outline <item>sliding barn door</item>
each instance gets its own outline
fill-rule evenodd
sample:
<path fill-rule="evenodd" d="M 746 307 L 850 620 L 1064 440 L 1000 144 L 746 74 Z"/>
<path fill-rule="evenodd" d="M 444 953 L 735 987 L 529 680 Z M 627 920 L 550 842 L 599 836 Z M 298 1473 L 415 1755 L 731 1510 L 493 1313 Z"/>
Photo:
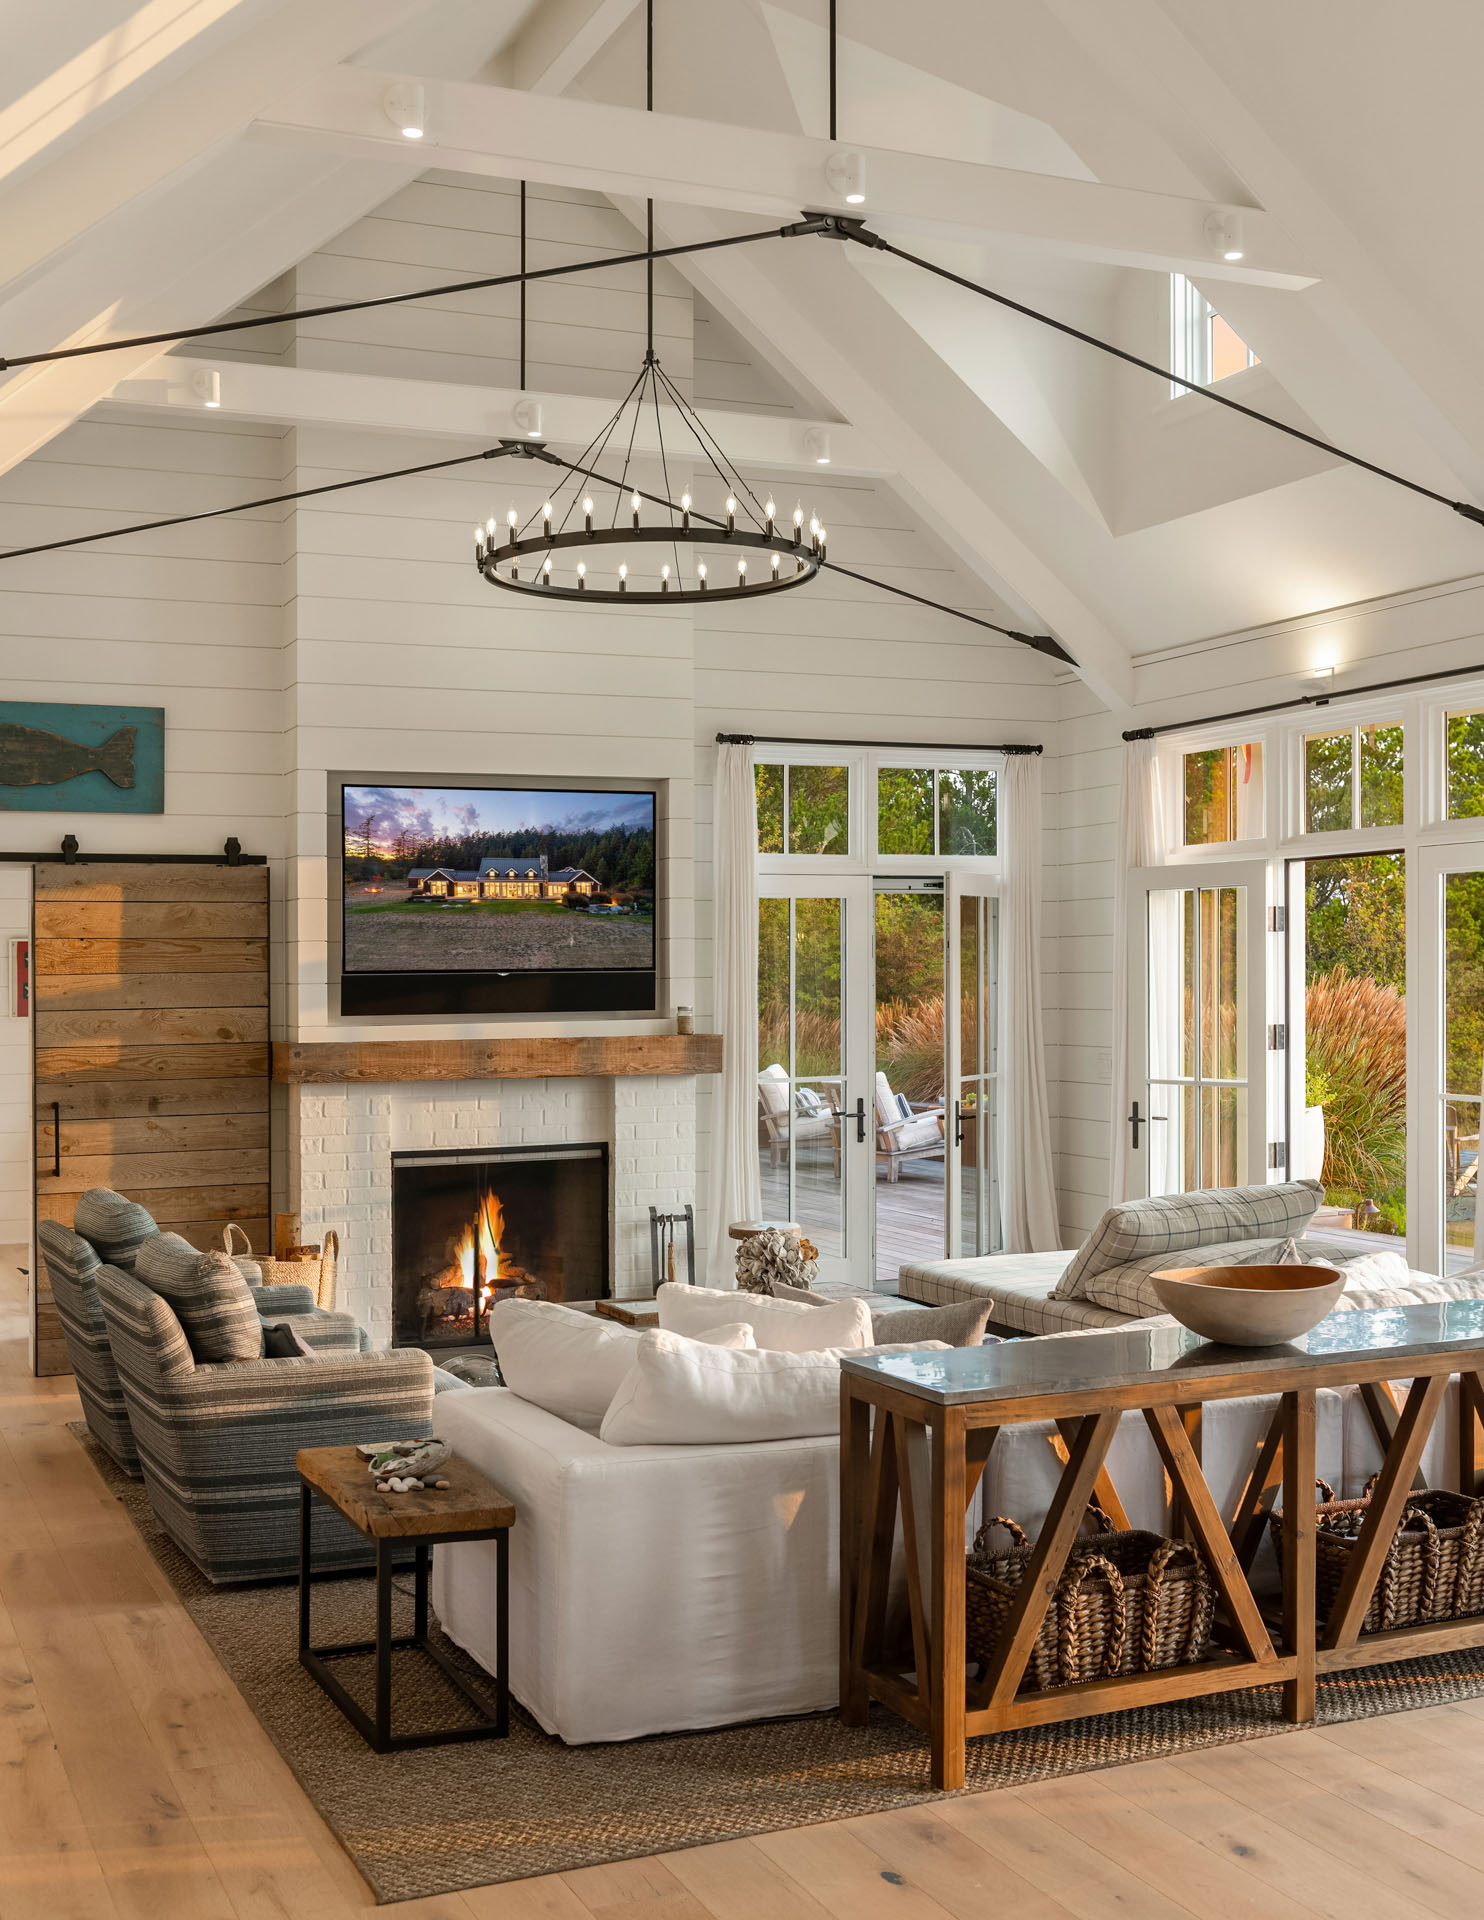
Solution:
<path fill-rule="evenodd" d="M 37 867 L 34 909 L 34 989 L 37 1215 L 70 1223 L 78 1196 L 92 1186 L 109 1186 L 146 1206 L 160 1224 L 202 1247 L 219 1246 L 227 1220 L 241 1221 L 259 1250 L 270 1245 L 267 868 L 261 866 L 93 865 Z M 69 1370 L 40 1258 L 36 1260 L 34 1363 L 40 1374 Z"/>

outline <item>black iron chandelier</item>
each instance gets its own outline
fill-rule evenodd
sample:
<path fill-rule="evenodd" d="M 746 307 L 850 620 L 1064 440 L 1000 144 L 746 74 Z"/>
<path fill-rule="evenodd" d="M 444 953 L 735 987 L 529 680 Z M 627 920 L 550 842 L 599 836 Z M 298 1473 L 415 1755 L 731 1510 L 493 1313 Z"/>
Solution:
<path fill-rule="evenodd" d="M 510 444 L 510 453 L 560 468 L 563 476 L 541 508 L 523 522 L 512 506 L 501 529 L 493 517 L 475 531 L 475 564 L 488 583 L 514 592 L 582 600 L 584 604 L 670 604 L 681 594 L 763 595 L 796 588 L 816 578 L 826 553 L 826 531 L 814 514 L 806 520 L 802 503 L 781 519 L 773 498 L 760 499 L 661 367 L 651 345 L 630 392 L 579 459 L 571 463 L 530 442 Z M 670 497 L 669 467 L 677 452 L 664 443 L 662 400 L 674 409 L 702 457 L 726 489 L 725 520 L 698 512 L 687 490 L 676 504 Z M 665 493 L 658 496 L 631 483 L 630 472 L 638 427 L 647 405 L 653 413 Z M 605 475 L 598 465 L 615 439 L 626 447 L 621 473 Z"/>

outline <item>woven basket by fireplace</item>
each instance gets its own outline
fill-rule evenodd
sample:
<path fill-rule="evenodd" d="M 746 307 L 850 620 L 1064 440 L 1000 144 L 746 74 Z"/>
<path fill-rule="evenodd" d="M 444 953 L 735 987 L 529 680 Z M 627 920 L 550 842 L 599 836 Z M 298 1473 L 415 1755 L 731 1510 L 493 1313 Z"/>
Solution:
<path fill-rule="evenodd" d="M 334 1229 L 327 1230 L 321 1247 L 306 1250 L 307 1257 L 299 1259 L 283 1259 L 253 1253 L 247 1232 L 237 1222 L 228 1222 L 223 1237 L 224 1247 L 229 1254 L 245 1254 L 260 1267 L 264 1286 L 292 1284 L 312 1286 L 317 1307 L 328 1309 L 334 1306 L 339 1240 Z M 233 1234 L 240 1236 L 242 1247 L 234 1247 Z"/>
<path fill-rule="evenodd" d="M 1361 1626 L 1368 1633 L 1484 1612 L 1484 1501 L 1443 1489 L 1410 1494 L 1389 1547 Z M 1358 1499 L 1336 1500 L 1327 1482 L 1316 1482 L 1322 1501 L 1316 1508 L 1316 1615 L 1322 1624 L 1330 1613 L 1371 1504 L 1378 1475 L 1373 1475 Z M 1282 1520 L 1280 1513 L 1270 1516 L 1269 1526 L 1281 1568 L 1283 1551 Z"/>
<path fill-rule="evenodd" d="M 1088 1514 L 1103 1531 L 1074 1545 L 1040 1629 L 1022 1684 L 1026 1689 L 1045 1689 L 1128 1673 L 1156 1670 L 1199 1660 L 1209 1639 L 1214 1609 L 1214 1589 L 1205 1559 L 1191 1543 L 1140 1530 L 1114 1531 L 1107 1515 L 1094 1505 Z M 980 1527 L 967 1563 L 966 1622 L 969 1657 L 987 1661 L 993 1656 L 1033 1552 L 1027 1533 L 1013 1520 L 996 1516 Z M 987 1538 L 996 1526 L 1010 1534 L 1011 1547 L 992 1552 Z"/>

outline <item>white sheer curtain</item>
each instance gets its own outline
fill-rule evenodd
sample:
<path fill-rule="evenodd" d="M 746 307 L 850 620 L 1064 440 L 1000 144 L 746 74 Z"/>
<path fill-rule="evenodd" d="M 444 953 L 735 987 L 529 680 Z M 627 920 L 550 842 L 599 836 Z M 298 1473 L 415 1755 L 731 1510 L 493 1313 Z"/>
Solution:
<path fill-rule="evenodd" d="M 707 1283 L 715 1288 L 735 1285 L 735 1269 L 727 1228 L 735 1220 L 760 1217 L 762 1205 L 758 1149 L 757 1014 L 757 931 L 758 915 L 756 794 L 751 749 L 747 745 L 719 744 L 714 809 L 714 964 L 716 1027 L 723 1037 L 723 1068 L 714 1090 L 709 1199 L 712 1228 Z"/>
<path fill-rule="evenodd" d="M 1126 742 L 1113 881 L 1114 885 L 1112 997 L 1110 1202 L 1115 1204 L 1129 1197 L 1130 1160 L 1127 1118 L 1131 1096 L 1128 1007 L 1129 887 L 1129 870 L 1163 865 L 1164 833 L 1159 767 L 1153 739 Z M 1171 1136 L 1179 1129 L 1172 1123 L 1163 1130 Z M 1151 1191 L 1164 1191 L 1164 1187 L 1151 1181 Z"/>
<path fill-rule="evenodd" d="M 1040 920 L 1043 870 L 1041 768 L 1038 756 L 1010 756 L 1000 779 L 1000 841 L 1004 851 L 1005 879 L 1000 918 L 999 1040 L 1000 1056 L 1000 1157 L 1005 1250 L 1009 1252 L 1052 1251 L 1060 1247 L 1043 1036 Z"/>

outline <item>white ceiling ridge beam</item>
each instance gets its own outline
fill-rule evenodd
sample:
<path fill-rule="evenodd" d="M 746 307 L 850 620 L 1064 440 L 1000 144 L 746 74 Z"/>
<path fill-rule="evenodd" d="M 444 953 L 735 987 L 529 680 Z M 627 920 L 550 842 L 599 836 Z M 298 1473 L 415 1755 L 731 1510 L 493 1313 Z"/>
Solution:
<path fill-rule="evenodd" d="M 285 71 L 318 71 L 341 60 L 398 23 L 427 10 L 432 0 L 317 0 L 312 8 L 290 0 L 140 99 L 91 129 L 84 122 L 62 150 L 15 181 L 0 204 L 5 239 L 0 279 L 9 286 L 56 259 L 85 235 L 91 243 L 100 224 L 168 184 L 239 135 L 280 92 Z M 182 235 L 182 246 L 189 250 L 193 236 Z"/>
<path fill-rule="evenodd" d="M 546 0 L 521 30 L 502 58 L 517 89 L 544 95 L 563 94 L 636 9 L 640 0 Z"/>
<path fill-rule="evenodd" d="M 750 250 L 690 256 L 678 262 L 685 275 L 785 377 L 802 377 L 873 440 L 892 464 L 892 484 L 938 538 L 1006 603 L 1025 607 L 1075 658 L 1079 675 L 1112 712 L 1132 706 L 1132 652 L 1127 640 L 1071 578 L 1059 545 L 1064 529 L 1050 524 L 1038 538 L 1029 531 L 1024 503 L 1015 523 L 993 494 L 996 483 L 1013 494 L 1031 482 L 1038 497 L 1060 497 L 1069 517 L 1078 513 L 1024 447 L 964 386 L 867 282 L 855 273 L 843 289 L 827 254 L 809 254 L 809 265 L 782 278 L 779 261 Z M 666 240 L 705 238 L 706 214 L 675 212 L 666 218 Z M 853 323 L 842 331 L 837 316 L 848 309 Z M 911 394 L 911 417 L 895 396 Z"/>
<path fill-rule="evenodd" d="M 164 353 L 135 375 L 118 383 L 105 399 L 133 407 L 162 408 L 201 407 L 190 385 L 196 371 L 214 370 L 221 376 L 218 416 L 484 442 L 520 436 L 511 415 L 520 400 L 540 400 L 545 442 L 564 448 L 587 447 L 614 413 L 615 400 L 541 390 L 478 386 Z M 788 471 L 817 470 L 818 462 L 805 441 L 812 430 L 830 435 L 830 473 L 880 477 L 888 471 L 884 458 L 855 427 L 836 421 L 760 414 L 701 405 L 696 413 L 739 466 Z M 666 455 L 672 460 L 705 460 L 677 409 L 662 407 Z M 635 435 L 634 451 L 648 455 L 660 450 L 652 408 L 645 407 Z"/>
<path fill-rule="evenodd" d="M 808 209 L 840 204 L 825 182 L 825 164 L 836 146 L 829 141 L 578 99 L 559 99 L 479 84 L 442 81 L 342 65 L 301 89 L 258 120 L 254 135 L 371 157 L 405 147 L 383 111 L 388 90 L 411 80 L 425 88 L 429 123 L 421 146 L 426 164 L 488 177 L 525 180 L 787 220 Z M 930 238 L 975 243 L 1012 238 L 1073 258 L 1164 272 L 1177 271 L 1294 290 L 1315 280 L 1276 223 L 1258 207 L 1242 208 L 1246 257 L 1238 264 L 1220 260 L 1204 237 L 1204 225 L 1219 203 L 995 166 L 876 148 L 851 148 L 865 154 L 870 222 Z"/>

